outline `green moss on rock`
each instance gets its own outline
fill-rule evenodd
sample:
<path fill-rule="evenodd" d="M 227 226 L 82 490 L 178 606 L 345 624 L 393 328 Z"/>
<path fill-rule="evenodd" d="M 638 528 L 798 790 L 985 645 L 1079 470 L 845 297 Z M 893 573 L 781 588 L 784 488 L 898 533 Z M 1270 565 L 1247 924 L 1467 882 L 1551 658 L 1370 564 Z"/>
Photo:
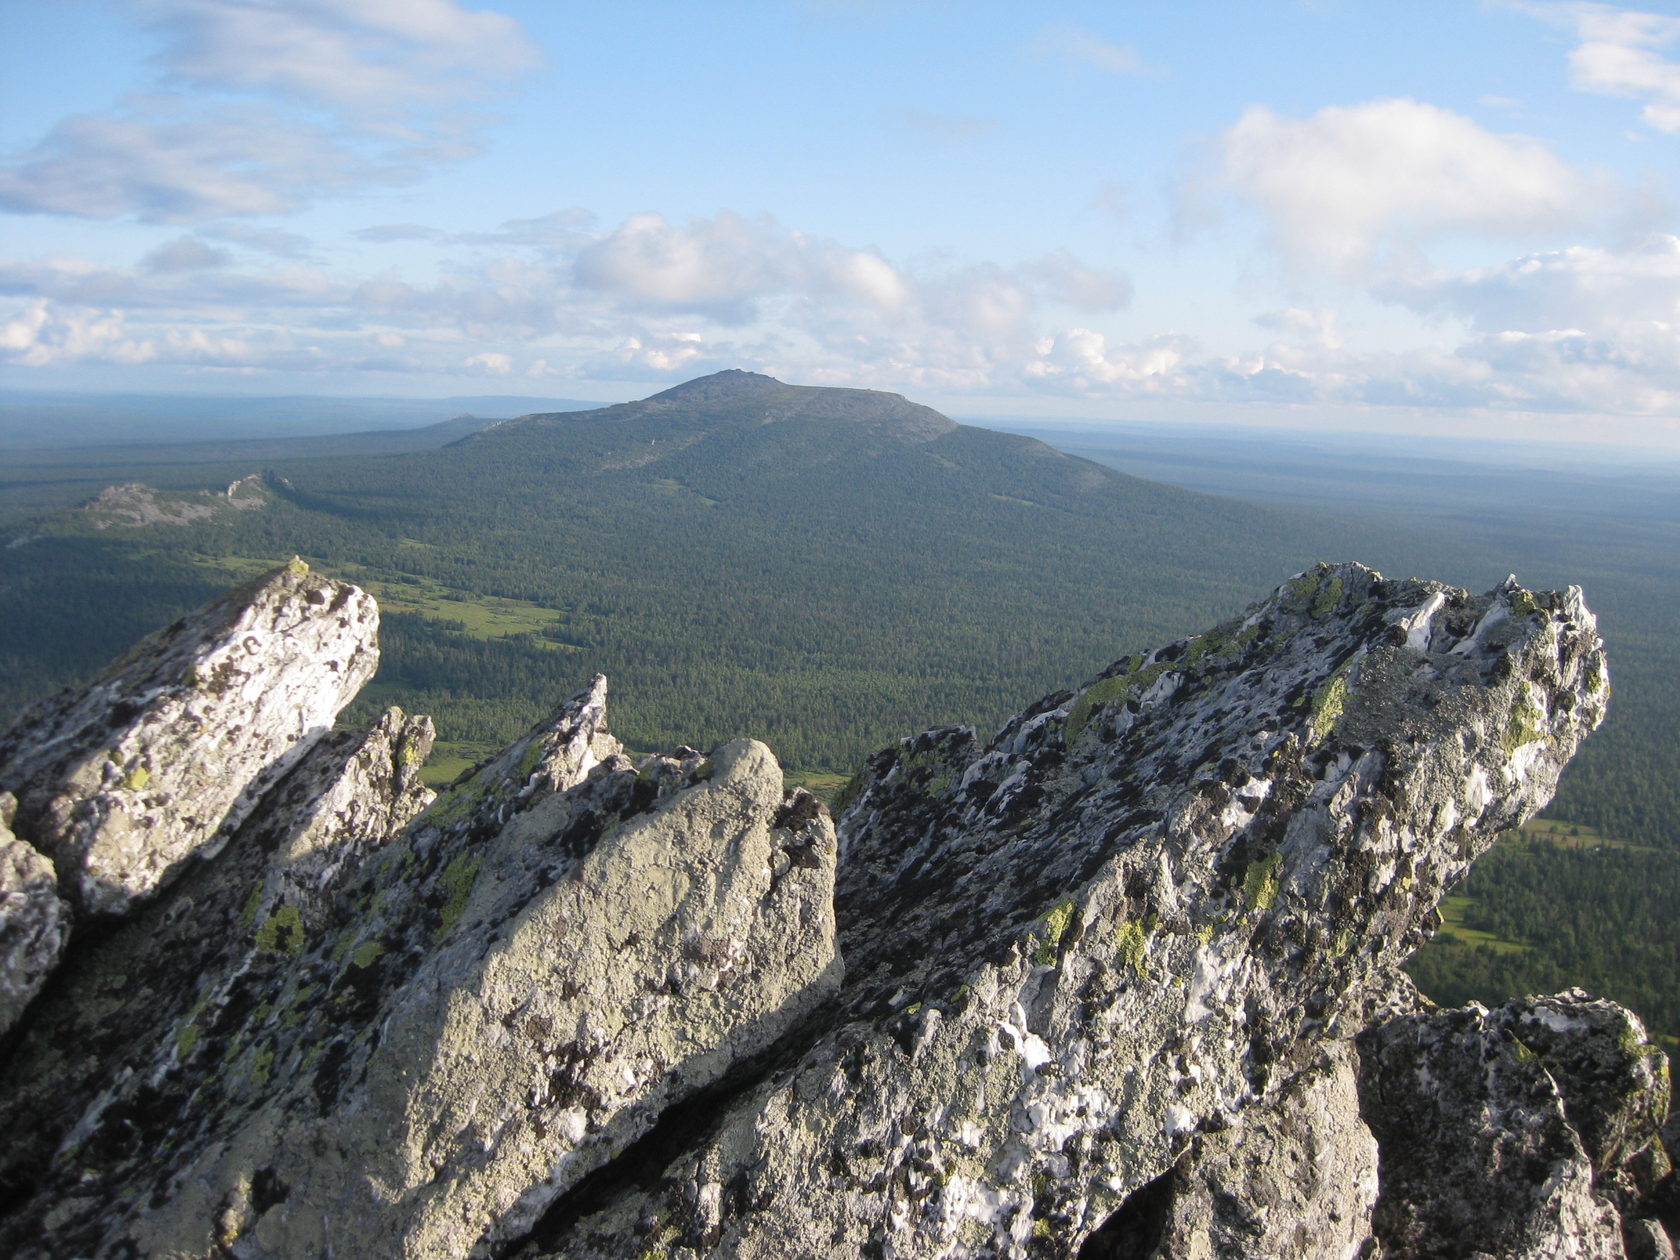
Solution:
<path fill-rule="evenodd" d="M 270 915 L 257 930 L 254 943 L 258 951 L 296 955 L 302 951 L 306 942 L 306 935 L 301 915 L 297 907 L 284 903 Z"/>

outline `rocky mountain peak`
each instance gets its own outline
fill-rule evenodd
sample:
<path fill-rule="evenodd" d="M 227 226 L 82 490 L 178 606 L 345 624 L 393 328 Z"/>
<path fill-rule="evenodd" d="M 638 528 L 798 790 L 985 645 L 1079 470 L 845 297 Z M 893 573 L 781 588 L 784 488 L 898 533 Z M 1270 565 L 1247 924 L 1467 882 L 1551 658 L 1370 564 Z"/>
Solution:
<path fill-rule="evenodd" d="M 633 759 L 608 731 L 606 680 L 597 677 L 521 739 L 434 797 L 417 780 L 431 724 L 390 710 L 375 725 L 283 741 L 253 716 L 271 691 L 297 713 L 327 712 L 370 670 L 372 604 L 363 593 L 290 566 L 149 641 L 90 688 L 35 712 L 0 743 L 0 822 L 0 1010 L 16 1021 L 0 1069 L 0 1248 L 15 1256 L 597 1256 L 1190 1257 L 1666 1256 L 1679 1223 L 1665 1060 L 1633 1015 L 1582 993 L 1441 1013 L 1415 994 L 1397 968 L 1433 927 L 1436 901 L 1498 833 L 1538 809 L 1609 697 L 1602 647 L 1580 592 L 1465 591 L 1339 564 L 1298 574 L 1234 621 L 1115 664 L 1085 685 L 1045 697 L 991 736 L 938 727 L 879 751 L 829 810 L 784 782 L 772 750 L 751 739 Z M 89 854 L 109 848 L 140 874 L 88 885 Z M 185 795 L 187 763 L 227 778 L 226 799 Z M 136 813 L 132 765 L 170 785 Z M 239 703 L 219 710 L 197 696 L 208 667 Z M 113 839 L 88 826 L 123 813 Z"/>

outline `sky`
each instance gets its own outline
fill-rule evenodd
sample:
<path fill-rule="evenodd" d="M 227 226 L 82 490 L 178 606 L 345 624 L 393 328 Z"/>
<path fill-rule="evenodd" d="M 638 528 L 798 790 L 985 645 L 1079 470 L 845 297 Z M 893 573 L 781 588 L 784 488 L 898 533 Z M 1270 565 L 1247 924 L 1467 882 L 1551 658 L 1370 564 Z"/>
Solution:
<path fill-rule="evenodd" d="M 622 400 L 732 366 L 793 382 L 889 389 L 959 414 L 1249 423 L 1680 449 L 1680 7 L 1508 0 L 994 3 L 989 0 L 741 0 L 731 3 L 403 0 L 0 0 L 0 388 L 144 392 L 488 394 Z"/>

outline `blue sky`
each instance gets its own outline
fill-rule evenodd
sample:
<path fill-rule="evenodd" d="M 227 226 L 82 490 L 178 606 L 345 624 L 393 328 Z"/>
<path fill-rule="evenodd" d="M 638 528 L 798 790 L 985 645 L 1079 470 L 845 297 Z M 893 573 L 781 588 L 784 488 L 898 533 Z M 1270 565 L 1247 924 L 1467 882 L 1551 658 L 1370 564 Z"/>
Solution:
<path fill-rule="evenodd" d="M 940 3 L 935 0 L 787 0 L 783 3 L 467 3 L 421 0 L 0 0 L 0 362 L 7 387 L 270 393 L 492 393 L 621 399 L 733 365 L 799 382 L 893 389 L 958 413 L 1287 424 L 1680 446 L 1680 10 L 1583 3 Z"/>

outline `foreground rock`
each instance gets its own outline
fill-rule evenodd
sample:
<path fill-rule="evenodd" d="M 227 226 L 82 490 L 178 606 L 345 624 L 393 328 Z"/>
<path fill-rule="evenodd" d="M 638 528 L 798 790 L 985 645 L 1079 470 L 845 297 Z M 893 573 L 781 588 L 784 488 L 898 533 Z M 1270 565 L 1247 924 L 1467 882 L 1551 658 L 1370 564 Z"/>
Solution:
<path fill-rule="evenodd" d="M 839 835 L 815 798 L 786 790 L 771 752 L 752 740 L 631 761 L 606 730 L 604 679 L 431 803 L 413 774 L 431 741 L 429 723 L 390 711 L 370 731 L 333 734 L 260 794 L 213 861 L 196 862 L 119 927 L 76 937 L 57 978 L 26 1012 L 0 1076 L 2 1250 L 17 1255 L 388 1256 L 1280 1257 L 1659 1255 L 1668 1242 L 1667 1065 L 1627 1012 L 1575 993 L 1489 1011 L 1430 1012 L 1397 970 L 1433 927 L 1435 901 L 1498 833 L 1538 809 L 1609 695 L 1599 640 L 1579 594 L 1538 595 L 1509 584 L 1482 597 L 1349 565 L 1303 573 L 1234 623 L 1118 664 L 1085 688 L 1045 698 L 983 746 L 970 730 L 935 729 L 876 755 L 843 795 Z"/>
<path fill-rule="evenodd" d="M 0 1229 L 8 1254 L 206 1254 L 238 1243 L 239 1254 L 310 1255 L 337 1244 L 353 1221 L 358 1255 L 457 1255 L 518 1230 L 556 1195 L 641 1134 L 661 1110 L 772 1040 L 837 984 L 831 909 L 834 837 L 819 808 L 785 810 L 781 774 L 768 750 L 750 741 L 633 765 L 603 729 L 603 679 L 507 753 L 455 787 L 395 839 L 414 798 L 369 811 L 365 791 L 413 772 L 430 737 L 390 714 L 368 740 L 323 750 L 277 787 L 274 816 L 258 812 L 222 858 L 233 878 L 207 867 L 129 928 L 76 960 L 72 982 L 32 1020 L 0 1124 L 37 1139 L 14 1152 L 8 1176 L 30 1187 L 31 1205 Z M 370 843 L 350 816 L 322 828 L 309 798 L 356 802 L 379 828 Z"/>
<path fill-rule="evenodd" d="M 58 962 L 69 935 L 70 913 L 58 894 L 56 874 L 50 863 L 32 848 L 15 837 L 10 829 L 17 802 L 9 793 L 0 793 L 0 1037 L 12 1028 Z"/>
<path fill-rule="evenodd" d="M 84 913 L 118 914 L 172 880 L 188 856 L 210 856 L 243 821 L 262 794 L 328 730 L 337 714 L 372 676 L 377 666 L 377 608 L 360 589 L 314 575 L 298 560 L 145 640 L 85 690 L 45 701 L 0 737 L 0 788 L 17 796 L 16 833 L 54 862 L 66 892 Z"/>
<path fill-rule="evenodd" d="M 1655 1187 L 1656 1165 L 1667 1167 L 1657 1129 L 1670 1108 L 1668 1064 L 1636 1019 L 1620 1008 L 1576 991 L 1555 997 L 1513 1002 L 1491 1013 L 1480 1007 L 1399 1017 L 1373 1028 L 1360 1039 L 1365 1068 L 1364 1113 L 1383 1151 L 1382 1192 L 1374 1228 L 1391 1255 L 1449 1254 L 1609 1259 L 1624 1256 L 1624 1229 L 1633 1234 Z"/>
<path fill-rule="evenodd" d="M 1223 1129 L 1315 1060 L 1318 1044 L 1358 1032 L 1363 1004 L 1426 936 L 1439 895 L 1497 835 L 1543 805 L 1579 739 L 1601 720 L 1608 689 L 1598 637 L 1578 594 L 1535 596 L 1511 584 L 1478 599 L 1425 581 L 1391 582 L 1355 565 L 1306 573 L 1237 622 L 1117 665 L 1088 687 L 1042 700 L 982 747 L 968 730 L 934 730 L 877 755 L 847 795 L 837 901 L 848 980 L 840 1013 L 812 1046 L 726 1110 L 716 1132 L 677 1152 L 656 1150 L 598 1213 L 556 1223 L 540 1244 L 555 1256 L 632 1256 L 644 1245 L 700 1255 L 798 1254 L 820 1238 L 833 1255 L 1026 1255 L 1091 1232 L 1174 1165 L 1198 1132 Z M 825 1170 L 827 1193 L 809 1193 L 811 1169 Z"/>

